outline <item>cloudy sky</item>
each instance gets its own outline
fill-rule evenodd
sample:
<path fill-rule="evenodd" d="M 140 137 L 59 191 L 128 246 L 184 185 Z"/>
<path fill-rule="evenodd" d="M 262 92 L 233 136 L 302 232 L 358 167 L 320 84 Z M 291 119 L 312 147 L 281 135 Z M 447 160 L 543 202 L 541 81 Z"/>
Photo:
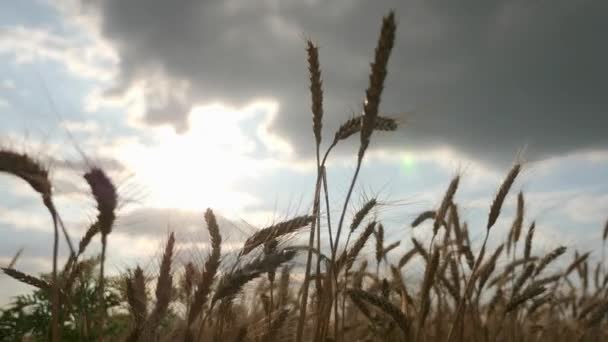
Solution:
<path fill-rule="evenodd" d="M 0 135 L 2 147 L 26 152 L 42 160 L 51 169 L 60 210 L 75 240 L 96 215 L 82 176 L 88 165 L 102 165 L 118 184 L 122 202 L 118 223 L 110 241 L 110 269 L 119 272 L 137 261 L 151 264 L 169 230 L 175 230 L 185 255 L 206 238 L 202 225 L 202 212 L 209 206 L 222 216 L 228 241 L 237 245 L 250 230 L 309 210 L 315 178 L 314 150 L 304 46 L 307 38 L 319 44 L 325 95 L 324 142 L 332 139 L 335 128 L 360 110 L 381 17 L 393 8 L 396 12 L 398 31 L 380 111 L 401 121 L 398 132 L 375 135 L 349 213 L 370 196 L 378 196 L 385 204 L 377 216 L 385 222 L 389 242 L 410 238 L 412 231 L 406 226 L 420 211 L 436 207 L 449 180 L 458 173 L 464 178 L 457 196 L 464 217 L 470 222 L 474 241 L 480 239 L 490 200 L 513 161 L 524 161 L 524 170 L 514 189 L 526 192 L 527 221 L 537 220 L 537 253 L 559 245 L 599 252 L 601 231 L 608 214 L 608 91 L 607 2 L 600 0 L 493 0 L 441 1 L 285 0 L 165 1 L 161 0 L 33 0 L 0 2 Z M 51 224 L 38 199 L 22 181 L 0 175 L 0 263 L 6 264 L 21 246 L 25 249 L 16 267 L 34 273 L 50 270 Z M 336 150 L 328 165 L 333 217 L 338 214 L 354 166 L 357 138 Z M 27 290 L 0 275 L 0 302 Z M 509 197 L 505 215 L 499 222 L 494 239 L 499 242 L 510 223 L 514 197 Z"/>

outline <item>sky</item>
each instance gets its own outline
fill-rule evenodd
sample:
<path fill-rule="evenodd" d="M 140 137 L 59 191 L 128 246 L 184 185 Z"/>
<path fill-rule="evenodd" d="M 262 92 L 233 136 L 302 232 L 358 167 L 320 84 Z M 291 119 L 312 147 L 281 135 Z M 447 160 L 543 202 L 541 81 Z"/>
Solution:
<path fill-rule="evenodd" d="M 286 0 L 165 1 L 159 0 L 28 0 L 0 2 L 0 146 L 33 155 L 51 170 L 57 204 L 73 239 L 77 241 L 97 214 L 82 174 L 92 165 L 103 166 L 118 186 L 120 198 L 118 221 L 109 241 L 108 269 L 117 274 L 138 263 L 152 266 L 169 231 L 175 231 L 183 257 L 200 257 L 206 252 L 203 211 L 210 206 L 219 215 L 226 242 L 237 248 L 249 233 L 274 222 L 310 211 L 316 174 L 305 48 L 307 38 L 318 44 L 324 91 L 323 145 L 325 149 L 339 125 L 361 111 L 369 70 L 382 16 L 393 8 L 397 16 L 397 36 L 380 109 L 382 115 L 394 117 L 401 123 L 398 131 L 374 134 L 348 213 L 352 214 L 365 200 L 376 196 L 383 204 L 375 215 L 384 223 L 388 242 L 400 240 L 405 249 L 411 236 L 429 231 L 413 231 L 408 225 L 419 212 L 437 207 L 452 176 L 463 177 L 456 199 L 475 243 L 482 239 L 490 201 L 514 161 L 524 165 L 491 239 L 500 244 L 512 220 L 516 193 L 521 190 L 526 195 L 526 224 L 536 221 L 535 252 L 540 254 L 560 245 L 593 252 L 592 257 L 600 257 L 602 227 L 608 218 L 608 100 L 608 47 L 605 43 L 607 2 L 599 0 L 493 0 L 440 1 Z M 39 199 L 21 180 L 0 174 L 0 264 L 7 264 L 20 247 L 24 250 L 15 267 L 34 274 L 51 270 L 52 224 Z M 332 218 L 338 217 L 354 167 L 358 138 L 352 138 L 334 151 L 327 164 Z M 0 274 L 0 304 L 29 289 Z"/>

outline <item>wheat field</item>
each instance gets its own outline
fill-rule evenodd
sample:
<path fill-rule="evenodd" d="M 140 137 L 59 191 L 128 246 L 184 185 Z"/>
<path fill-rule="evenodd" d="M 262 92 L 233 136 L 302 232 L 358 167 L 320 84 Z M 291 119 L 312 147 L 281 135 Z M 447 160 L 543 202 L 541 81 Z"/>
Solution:
<path fill-rule="evenodd" d="M 525 227 L 525 193 L 517 193 L 516 212 L 510 228 L 506 237 L 496 233 L 494 227 L 524 165 L 516 162 L 506 174 L 489 207 L 483 243 L 472 244 L 466 219 L 461 216 L 454 196 L 459 191 L 460 175 L 451 180 L 438 207 L 429 209 L 407 224 L 408 229 L 429 230 L 433 237 L 427 241 L 410 238 L 406 230 L 398 241 L 386 242 L 380 208 L 384 203 L 372 197 L 351 216 L 348 211 L 359 173 L 374 134 L 389 134 L 398 129 L 398 121 L 378 113 L 397 25 L 392 11 L 383 17 L 361 115 L 348 119 L 334 134 L 327 149 L 323 150 L 323 88 L 318 49 L 312 40 L 306 44 L 317 177 L 311 188 L 314 198 L 311 212 L 257 230 L 236 252 L 223 249 L 223 231 L 212 209 L 207 209 L 203 219 L 211 241 L 203 262 L 177 260 L 174 253 L 179 231 L 169 234 L 156 273 L 148 274 L 138 265 L 116 277 L 105 276 L 104 266 L 116 217 L 119 198 L 115 184 L 103 169 L 92 166 L 84 176 L 97 210 L 97 215 L 77 244 L 73 244 L 53 201 L 53 187 L 46 168 L 33 157 L 7 149 L 0 150 L 0 171 L 22 179 L 40 196 L 52 219 L 54 233 L 52 267 L 48 275 L 28 275 L 14 268 L 17 258 L 1 268 L 5 275 L 33 287 L 44 308 L 34 329 L 20 319 L 27 308 L 2 309 L 0 337 L 3 341 L 120 341 L 502 341 L 608 341 L 608 274 L 602 261 L 593 264 L 588 252 L 570 251 L 559 245 L 545 255 L 534 252 L 535 222 Z M 360 140 L 350 186 L 343 201 L 328 203 L 326 163 L 337 145 L 358 135 Z M 406 278 L 405 271 L 416 263 L 425 269 L 420 279 Z M 71 253 L 64 263 L 58 259 L 58 241 L 65 240 Z M 96 257 L 84 257 L 94 239 L 102 241 Z M 599 222 L 597 236 L 605 242 L 608 237 L 608 223 L 602 228 Z M 395 255 L 399 246 L 412 245 L 401 255 Z M 329 247 L 321 243 L 321 234 L 329 235 Z M 568 259 L 564 268 L 555 267 L 559 259 Z M 339 217 L 330 217 L 331 208 L 339 208 Z M 367 248 L 374 250 L 370 259 L 361 252 Z"/>

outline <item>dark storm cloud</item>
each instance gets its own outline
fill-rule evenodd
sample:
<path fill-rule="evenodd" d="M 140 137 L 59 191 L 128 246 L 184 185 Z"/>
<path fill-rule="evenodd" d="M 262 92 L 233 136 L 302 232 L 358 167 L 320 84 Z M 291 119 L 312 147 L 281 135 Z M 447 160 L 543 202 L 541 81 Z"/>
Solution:
<path fill-rule="evenodd" d="M 608 51 L 604 36 L 608 29 L 608 2 L 600 0 L 564 1 L 418 1 L 231 1 L 89 0 L 87 8 L 100 16 L 102 33 L 117 48 L 120 58 L 120 76 L 112 92 L 119 93 L 138 81 L 157 74 L 174 81 L 155 90 L 151 79 L 147 95 L 150 105 L 144 120 L 152 124 L 169 122 L 184 130 L 187 110 L 192 104 L 221 100 L 234 105 L 242 105 L 258 97 L 274 97 L 281 103 L 280 112 L 272 127 L 273 131 L 287 138 L 301 156 L 311 150 L 310 113 L 303 36 L 310 36 L 319 43 L 326 98 L 326 126 L 330 131 L 354 110 L 359 110 L 367 80 L 367 74 L 382 15 L 394 7 L 398 20 L 398 32 L 381 111 L 392 113 L 415 110 L 408 126 L 397 138 L 381 139 L 383 143 L 420 148 L 439 145 L 448 145 L 472 157 L 492 162 L 510 160 L 519 148 L 529 144 L 528 157 L 540 158 L 586 148 L 605 148 L 608 140 L 605 130 L 608 125 L 607 108 Z"/>

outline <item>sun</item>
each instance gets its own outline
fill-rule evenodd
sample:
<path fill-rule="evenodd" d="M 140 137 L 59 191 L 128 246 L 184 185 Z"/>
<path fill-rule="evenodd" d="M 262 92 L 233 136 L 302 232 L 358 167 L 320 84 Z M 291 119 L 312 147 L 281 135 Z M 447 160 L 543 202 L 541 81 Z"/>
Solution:
<path fill-rule="evenodd" d="M 234 188 L 237 182 L 256 175 L 260 163 L 250 155 L 255 147 L 254 141 L 243 133 L 243 121 L 256 115 L 259 109 L 251 108 L 237 110 L 218 104 L 201 107 L 196 107 L 189 113 L 188 130 L 184 133 L 177 133 L 170 127 L 146 129 L 145 134 L 153 133 L 151 139 L 154 144 L 144 144 L 140 142 L 130 142 L 118 150 L 122 160 L 133 173 L 135 178 L 145 189 L 147 204 L 156 207 L 201 210 L 207 207 L 212 207 L 230 213 L 237 213 L 245 206 L 256 200 L 244 190 Z"/>

